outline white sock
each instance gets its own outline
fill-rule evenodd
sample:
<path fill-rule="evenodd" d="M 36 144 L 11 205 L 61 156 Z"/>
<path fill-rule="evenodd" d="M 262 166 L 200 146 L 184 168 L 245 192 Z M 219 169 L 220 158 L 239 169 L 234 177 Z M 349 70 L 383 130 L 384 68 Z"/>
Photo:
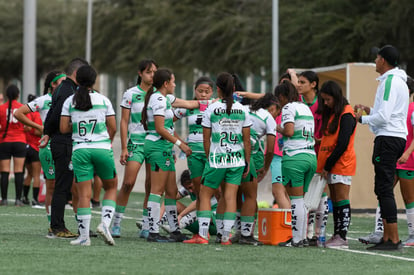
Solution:
<path fill-rule="evenodd" d="M 208 235 L 210 222 L 211 218 L 202 217 L 198 217 L 199 227 L 199 235 L 205 239 L 208 239 Z"/>
<path fill-rule="evenodd" d="M 223 221 L 224 228 L 223 229 L 222 240 L 225 242 L 229 239 L 231 230 L 234 224 L 235 220 L 231 220 L 225 219 Z"/>
<path fill-rule="evenodd" d="M 161 196 L 154 194 L 150 193 L 149 200 L 147 205 L 148 211 L 149 231 L 151 233 L 159 233 L 159 229 L 160 211 L 160 206 Z"/>
<path fill-rule="evenodd" d="M 316 212 L 312 210 L 312 211 L 309 212 L 307 226 L 307 233 L 306 237 L 310 239 L 314 236 L 315 232 L 314 233 L 315 220 L 316 216 Z"/>
<path fill-rule="evenodd" d="M 196 211 L 195 210 L 191 212 L 182 217 L 180 221 L 180 229 L 182 229 L 194 223 L 197 219 Z"/>
<path fill-rule="evenodd" d="M 216 217 L 216 224 L 217 234 L 219 234 L 223 235 L 224 226 L 223 219 L 217 219 Z"/>
<path fill-rule="evenodd" d="M 241 235 L 246 237 L 251 236 L 253 231 L 254 231 L 254 220 L 255 220 L 254 216 L 242 216 L 241 219 Z"/>
<path fill-rule="evenodd" d="M 113 215 L 115 211 L 115 207 L 107 205 L 103 205 L 102 207 L 102 211 L 101 220 L 104 225 L 108 228 L 109 228 L 112 220 Z"/>
<path fill-rule="evenodd" d="M 242 228 L 241 219 L 241 212 L 239 211 L 236 212 L 236 217 L 235 221 L 234 226 L 236 230 L 236 233 L 240 233 Z"/>
<path fill-rule="evenodd" d="M 146 208 L 147 209 L 143 209 L 142 224 L 142 230 L 149 230 L 149 226 L 148 213 L 148 209 Z"/>
<path fill-rule="evenodd" d="M 121 225 L 121 223 L 123 216 L 124 213 L 116 212 L 115 211 L 113 218 L 113 226 L 115 226 L 120 227 Z"/>
<path fill-rule="evenodd" d="M 320 231 L 322 227 L 322 226 L 326 228 L 327 221 L 328 219 L 329 209 L 328 202 L 328 198 L 327 196 L 323 196 L 319 204 L 318 208 L 316 212 L 315 231 L 315 235 L 318 236 L 320 235 Z"/>
<path fill-rule="evenodd" d="M 376 210 L 375 221 L 376 221 L 375 228 L 375 232 L 378 232 L 382 233 L 384 232 L 384 228 L 383 223 L 381 216 L 381 211 L 379 205 Z"/>
<path fill-rule="evenodd" d="M 297 243 L 303 240 L 304 235 L 306 231 L 305 232 L 305 227 L 307 223 L 305 206 L 303 197 L 299 198 L 293 198 L 291 199 L 292 221 L 292 239 L 294 243 Z"/>
<path fill-rule="evenodd" d="M 414 234 L 414 208 L 409 208 L 411 209 L 406 209 L 407 222 L 408 228 L 408 232 L 410 236 L 413 236 Z"/>
<path fill-rule="evenodd" d="M 168 220 L 169 225 L 170 229 L 170 232 L 174 232 L 178 230 L 179 230 L 178 220 L 177 215 L 177 211 L 176 200 L 174 199 L 165 199 L 165 213 Z"/>
<path fill-rule="evenodd" d="M 90 223 L 91 219 L 91 215 L 90 214 L 88 215 L 79 215 L 77 216 L 78 224 L 78 228 L 80 236 L 78 237 L 81 239 L 89 239 Z"/>

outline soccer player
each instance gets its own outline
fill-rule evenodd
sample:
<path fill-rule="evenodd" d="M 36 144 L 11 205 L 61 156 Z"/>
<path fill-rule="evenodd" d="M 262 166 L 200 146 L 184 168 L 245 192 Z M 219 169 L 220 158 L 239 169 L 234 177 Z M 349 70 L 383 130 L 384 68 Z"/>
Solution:
<path fill-rule="evenodd" d="M 71 241 L 72 245 L 90 246 L 89 232 L 91 217 L 91 209 L 90 204 L 92 188 L 92 180 L 95 172 L 102 180 L 105 192 L 102 204 L 101 223 L 97 226 L 97 231 L 104 239 L 108 245 L 114 245 L 115 243 L 110 233 L 109 227 L 115 210 L 117 186 L 117 175 L 113 156 L 112 143 L 116 130 L 115 112 L 109 99 L 92 89 L 96 79 L 96 72 L 90 65 L 85 65 L 78 69 L 76 77 L 79 86 L 74 95 L 67 98 L 63 104 L 60 122 L 60 133 L 72 133 L 73 145 L 73 149 L 72 160 L 74 172 L 75 183 L 79 196 L 78 210 L 77 214 L 79 235 L 78 239 Z"/>

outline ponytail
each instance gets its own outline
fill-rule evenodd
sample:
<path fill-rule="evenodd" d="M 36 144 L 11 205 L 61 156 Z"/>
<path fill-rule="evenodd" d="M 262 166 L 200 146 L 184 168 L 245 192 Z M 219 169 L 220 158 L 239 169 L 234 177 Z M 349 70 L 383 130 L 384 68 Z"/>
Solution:
<path fill-rule="evenodd" d="M 216 81 L 216 86 L 221 89 L 223 99 L 226 101 L 226 112 L 229 116 L 230 115 L 233 103 L 234 82 L 234 79 L 232 75 L 228 73 L 224 72 L 219 74 Z"/>
<path fill-rule="evenodd" d="M 76 76 L 76 80 L 79 85 L 73 97 L 72 103 L 73 103 L 75 109 L 82 111 L 88 111 L 93 107 L 89 93 L 92 89 L 96 79 L 97 73 L 92 67 L 88 65 L 84 65 L 77 70 Z"/>
<path fill-rule="evenodd" d="M 155 86 L 151 85 L 145 96 L 144 105 L 142 112 L 141 118 L 141 122 L 145 130 L 148 130 L 147 120 L 148 120 L 147 108 L 148 106 L 149 100 L 151 96 L 154 92 L 154 87 Z"/>
<path fill-rule="evenodd" d="M 12 84 L 6 90 L 6 96 L 8 100 L 8 108 L 7 115 L 6 126 L 5 131 L 2 138 L 4 139 L 5 138 L 7 134 L 10 121 L 10 117 L 12 112 L 12 101 L 17 99 L 19 95 L 20 92 L 17 86 Z"/>

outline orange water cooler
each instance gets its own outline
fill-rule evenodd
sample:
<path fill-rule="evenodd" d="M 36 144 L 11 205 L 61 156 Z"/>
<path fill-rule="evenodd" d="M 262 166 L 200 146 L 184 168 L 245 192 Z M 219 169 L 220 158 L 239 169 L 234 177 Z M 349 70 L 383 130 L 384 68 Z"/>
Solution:
<path fill-rule="evenodd" d="M 276 245 L 281 242 L 284 242 L 292 238 L 291 221 L 291 209 L 280 209 L 266 208 L 264 209 L 259 209 L 258 214 L 258 222 L 259 240 L 265 244 L 272 245 Z"/>

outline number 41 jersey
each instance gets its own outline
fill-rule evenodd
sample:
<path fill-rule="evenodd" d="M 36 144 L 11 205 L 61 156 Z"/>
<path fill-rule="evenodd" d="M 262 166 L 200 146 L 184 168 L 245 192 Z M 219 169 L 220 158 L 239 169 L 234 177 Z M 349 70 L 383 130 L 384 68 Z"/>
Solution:
<path fill-rule="evenodd" d="M 73 98 L 73 95 L 66 99 L 63 105 L 61 115 L 71 117 L 72 127 L 73 131 L 72 135 L 73 145 L 73 151 L 82 148 L 90 148 L 111 149 L 111 143 L 106 125 L 106 116 L 115 116 L 115 113 L 112 105 L 108 98 L 101 94 L 96 92 L 91 93 L 89 93 L 93 107 L 87 111 L 83 111 L 77 110 L 72 102 Z"/>
<path fill-rule="evenodd" d="M 282 110 L 282 121 L 281 126 L 285 128 L 285 124 L 290 122 L 294 124 L 294 134 L 290 137 L 283 137 L 284 146 L 283 147 L 283 153 L 292 156 L 300 153 L 304 153 L 315 154 L 314 147 L 314 119 L 311 111 L 308 106 L 303 103 L 299 102 L 292 102 L 285 105 Z"/>

